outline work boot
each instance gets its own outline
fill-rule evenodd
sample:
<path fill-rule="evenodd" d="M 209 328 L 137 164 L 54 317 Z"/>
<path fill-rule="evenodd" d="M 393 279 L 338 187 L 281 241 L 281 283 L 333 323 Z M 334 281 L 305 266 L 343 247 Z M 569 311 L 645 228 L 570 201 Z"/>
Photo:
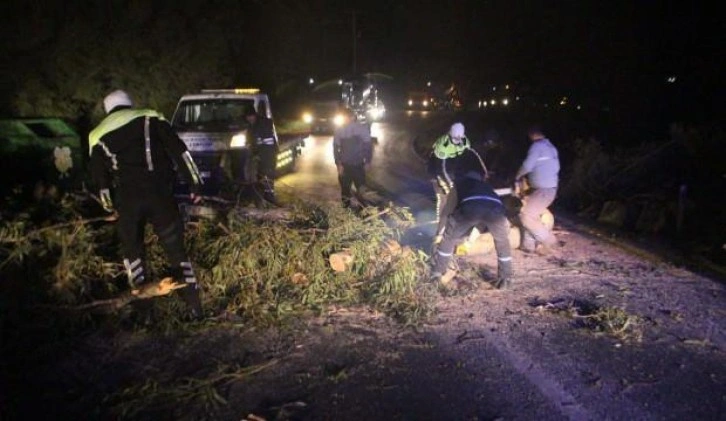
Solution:
<path fill-rule="evenodd" d="M 513 276 L 512 261 L 500 261 L 498 265 L 498 269 L 497 278 L 493 284 L 495 288 L 500 289 L 508 288 L 512 284 Z"/>
<path fill-rule="evenodd" d="M 202 319 L 204 314 L 202 307 L 198 289 L 197 284 L 188 284 L 187 287 L 181 289 L 180 294 L 182 299 L 185 303 L 189 311 L 188 316 L 191 321 L 198 321 Z"/>
<path fill-rule="evenodd" d="M 441 280 L 443 275 L 441 272 L 439 272 L 433 271 L 435 272 L 431 272 L 430 279 L 429 277 L 430 282 L 438 284 Z"/>
<path fill-rule="evenodd" d="M 493 282 L 493 286 L 498 289 L 505 289 L 510 287 L 512 283 L 512 277 L 499 277 Z"/>

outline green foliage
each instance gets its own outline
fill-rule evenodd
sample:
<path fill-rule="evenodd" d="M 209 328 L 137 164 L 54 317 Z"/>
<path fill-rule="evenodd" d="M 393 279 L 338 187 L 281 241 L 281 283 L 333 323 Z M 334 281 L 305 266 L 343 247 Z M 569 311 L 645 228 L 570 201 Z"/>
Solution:
<path fill-rule="evenodd" d="M 395 240 L 412 221 L 410 214 L 403 209 L 391 208 L 383 212 L 371 208 L 359 216 L 340 207 L 312 208 L 303 206 L 292 210 L 291 221 L 263 222 L 247 219 L 233 211 L 223 222 L 204 220 L 189 226 L 186 233 L 187 246 L 203 291 L 204 307 L 218 314 L 234 315 L 255 324 L 264 325 L 283 322 L 286 318 L 310 311 L 319 311 L 332 304 L 349 305 L 370 305 L 406 323 L 417 323 L 431 313 L 431 298 L 418 285 L 426 270 L 425 255 L 398 246 Z M 115 285 L 123 285 L 124 281 L 112 225 L 103 222 L 103 218 L 82 219 L 73 199 L 67 198 L 56 205 L 56 218 L 42 222 L 47 225 L 42 227 L 28 214 L 20 214 L 0 225 L 0 273 L 32 291 L 33 305 L 56 306 L 61 309 L 109 298 L 117 292 Z M 173 332 L 182 326 L 180 300 L 168 297 L 154 300 L 154 306 L 146 316 L 157 321 L 157 329 Z M 152 280 L 166 276 L 166 260 L 157 238 L 149 227 L 146 234 L 147 262 Z M 337 273 L 331 269 L 328 259 L 331 254 L 345 250 L 354 257 L 349 270 Z"/>

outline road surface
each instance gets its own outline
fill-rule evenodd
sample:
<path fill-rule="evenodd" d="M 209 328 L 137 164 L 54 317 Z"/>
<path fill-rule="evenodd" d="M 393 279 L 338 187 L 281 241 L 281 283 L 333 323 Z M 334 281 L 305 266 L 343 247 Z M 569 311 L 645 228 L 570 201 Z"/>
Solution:
<path fill-rule="evenodd" d="M 283 392 L 277 395 L 278 401 L 305 401 L 294 414 L 301 419 L 361 420 L 376 419 L 488 420 L 493 419 L 649 420 L 722 419 L 726 411 L 726 334 L 724 330 L 726 294 L 723 283 L 670 265 L 664 259 L 598 234 L 568 219 L 557 217 L 556 234 L 564 246 L 555 256 L 543 257 L 515 253 L 516 282 L 511 290 L 492 290 L 487 281 L 495 271 L 494 256 L 471 257 L 462 262 L 463 274 L 457 281 L 468 292 L 440 298 L 438 319 L 414 334 L 359 315 L 330 314 L 320 319 L 318 333 L 299 338 L 297 357 L 293 356 L 289 366 L 264 375 L 257 381 L 275 383 Z M 411 208 L 418 219 L 432 219 L 433 195 L 422 161 L 415 153 L 411 140 L 423 134 L 431 135 L 451 122 L 445 117 L 399 114 L 388 122 L 374 125 L 372 129 L 379 140 L 369 180 L 383 195 Z M 277 186 L 285 194 L 316 201 L 338 201 L 339 193 L 332 157 L 332 137 L 324 136 L 311 139 L 295 173 L 282 178 Z M 308 373 L 309 386 L 293 386 L 279 378 L 311 358 L 334 370 Z M 239 391 L 240 405 L 266 415 L 279 414 L 279 406 L 261 404 L 262 396 Z M 622 332 L 602 327 L 625 319 L 628 325 Z"/>

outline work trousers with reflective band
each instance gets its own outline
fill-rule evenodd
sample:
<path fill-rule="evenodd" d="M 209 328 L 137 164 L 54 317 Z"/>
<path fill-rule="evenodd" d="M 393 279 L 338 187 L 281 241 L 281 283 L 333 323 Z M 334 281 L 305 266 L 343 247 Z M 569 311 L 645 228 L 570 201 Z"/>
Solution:
<path fill-rule="evenodd" d="M 443 235 L 445 229 L 447 224 L 447 217 L 453 212 L 457 202 L 457 196 L 455 187 L 445 181 L 442 177 L 438 176 L 433 182 L 433 186 L 436 197 L 436 214 L 437 226 L 436 235 Z"/>
<path fill-rule="evenodd" d="M 365 167 L 362 163 L 358 165 L 348 164 L 343 164 L 343 169 L 338 178 L 341 188 L 341 193 L 343 205 L 347 207 L 351 205 L 352 191 L 352 187 L 355 186 L 356 194 L 360 195 L 365 184 Z"/>
<path fill-rule="evenodd" d="M 276 176 L 277 156 L 277 147 L 274 145 L 258 145 L 257 148 L 258 159 L 257 168 L 257 192 L 264 200 L 275 203 L 274 181 Z"/>
<path fill-rule="evenodd" d="M 460 204 L 449 217 L 441 242 L 434 253 L 432 270 L 441 274 L 445 273 L 453 256 L 456 246 L 465 240 L 473 228 L 477 228 L 482 232 L 488 231 L 492 234 L 498 261 L 498 278 L 509 278 L 513 275 L 511 249 L 509 241 L 509 223 L 506 217 L 504 207 L 499 203 L 488 200 L 470 200 Z"/>
<path fill-rule="evenodd" d="M 534 250 L 538 242 L 549 246 L 556 244 L 556 239 L 552 233 L 541 221 L 542 215 L 553 202 L 556 196 L 557 188 L 540 188 L 533 191 L 523 199 L 523 205 L 519 213 L 519 217 L 522 227 L 522 237 L 521 248 L 529 250 Z"/>
<path fill-rule="evenodd" d="M 173 186 L 168 183 L 156 183 L 148 179 L 143 182 L 121 184 L 119 188 L 117 200 L 119 213 L 118 230 L 122 252 L 129 282 L 134 287 L 153 280 L 147 278 L 145 264 L 144 232 L 147 222 L 151 224 L 165 252 L 171 267 L 171 274 L 175 281 L 187 283 L 187 287 L 180 290 L 182 297 L 195 311 L 200 309 L 197 280 L 184 248 L 184 230 L 177 204 L 173 196 Z"/>

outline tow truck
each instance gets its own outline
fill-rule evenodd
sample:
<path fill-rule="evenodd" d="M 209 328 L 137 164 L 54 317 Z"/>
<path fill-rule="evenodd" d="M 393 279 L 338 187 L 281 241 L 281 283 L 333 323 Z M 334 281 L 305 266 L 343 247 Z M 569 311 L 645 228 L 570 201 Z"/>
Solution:
<path fill-rule="evenodd" d="M 274 120 L 268 95 L 255 88 L 238 88 L 234 89 L 205 89 L 200 92 L 182 96 L 178 103 L 172 119 L 172 126 L 186 145 L 199 169 L 204 183 L 202 193 L 207 196 L 218 196 L 231 183 L 243 183 L 252 181 L 250 142 L 247 133 L 248 124 L 245 118 L 246 112 L 253 109 L 260 115 Z M 279 147 L 277 161 L 278 175 L 294 170 L 297 157 L 301 154 L 307 134 L 301 133 L 291 133 L 279 134 L 275 131 Z"/>

